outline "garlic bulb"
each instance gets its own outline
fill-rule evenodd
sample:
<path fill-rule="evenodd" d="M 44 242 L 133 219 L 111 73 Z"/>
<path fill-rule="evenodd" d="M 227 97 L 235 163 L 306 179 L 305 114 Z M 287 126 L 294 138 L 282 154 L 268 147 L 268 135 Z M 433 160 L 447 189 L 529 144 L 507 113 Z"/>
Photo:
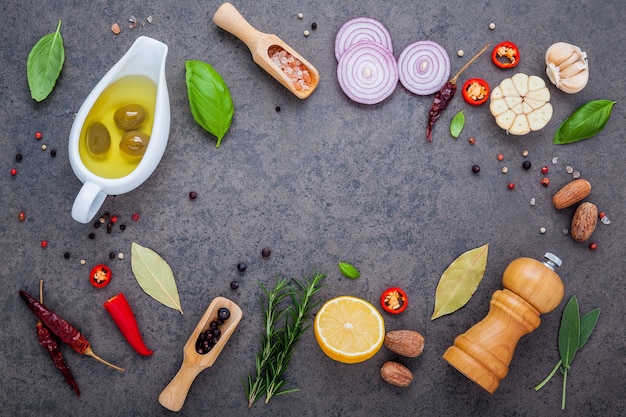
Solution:
<path fill-rule="evenodd" d="M 547 75 L 550 80 L 556 87 L 565 92 L 571 94 L 581 91 L 586 85 L 588 81 L 589 73 L 587 58 L 587 54 L 578 47 L 569 43 L 559 42 L 550 46 L 547 51 L 545 57 L 545 61 L 547 66 L 546 71 Z"/>
<path fill-rule="evenodd" d="M 491 93 L 490 110 L 496 121 L 497 125 L 512 135 L 523 135 L 544 128 L 552 117 L 553 109 L 550 103 L 550 93 L 543 79 L 537 76 L 518 73 L 512 77 L 504 79 Z"/>

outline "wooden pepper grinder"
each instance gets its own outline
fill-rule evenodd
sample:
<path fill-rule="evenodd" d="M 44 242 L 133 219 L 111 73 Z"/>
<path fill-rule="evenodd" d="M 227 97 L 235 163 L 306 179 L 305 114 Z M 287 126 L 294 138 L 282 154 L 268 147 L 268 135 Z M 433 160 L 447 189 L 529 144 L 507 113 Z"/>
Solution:
<path fill-rule="evenodd" d="M 509 264 L 503 274 L 503 290 L 498 290 L 493 294 L 490 304 L 490 309 L 486 317 L 463 334 L 458 336 L 442 357 L 458 370 L 490 393 L 496 390 L 501 380 L 505 377 L 517 343 L 522 336 L 535 330 L 540 324 L 540 314 L 550 312 L 560 304 L 564 295 L 564 286 L 560 278 L 554 271 L 554 266 L 561 266 L 561 260 L 551 253 L 545 253 L 546 262 L 542 262 L 529 258 L 517 258 Z"/>

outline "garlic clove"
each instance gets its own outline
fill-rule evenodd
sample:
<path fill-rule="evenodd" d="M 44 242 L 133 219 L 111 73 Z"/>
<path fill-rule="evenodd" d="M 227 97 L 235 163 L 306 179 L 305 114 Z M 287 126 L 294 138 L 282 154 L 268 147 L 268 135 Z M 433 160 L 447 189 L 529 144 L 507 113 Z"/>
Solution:
<path fill-rule="evenodd" d="M 495 117 L 497 125 L 505 130 L 509 131 L 513 125 L 516 115 L 512 110 L 508 109 L 505 112 Z"/>
<path fill-rule="evenodd" d="M 559 42 L 550 46 L 546 52 L 545 58 L 546 66 L 546 73 L 551 82 L 558 88 L 567 93 L 575 93 L 582 90 L 586 85 L 588 81 L 588 67 L 587 54 L 578 47 L 569 43 Z"/>
<path fill-rule="evenodd" d="M 490 110 L 493 116 L 498 116 L 509 110 L 509 107 L 504 99 L 500 98 L 501 99 L 493 99 L 493 96 L 490 105 Z"/>
<path fill-rule="evenodd" d="M 527 94 L 529 87 L 529 76 L 523 73 L 519 73 L 514 75 L 511 79 L 514 85 L 518 96 L 524 96 Z"/>
<path fill-rule="evenodd" d="M 531 131 L 528 120 L 527 116 L 523 114 L 517 114 L 513 121 L 512 125 L 508 130 L 509 133 L 515 135 L 525 135 Z"/>

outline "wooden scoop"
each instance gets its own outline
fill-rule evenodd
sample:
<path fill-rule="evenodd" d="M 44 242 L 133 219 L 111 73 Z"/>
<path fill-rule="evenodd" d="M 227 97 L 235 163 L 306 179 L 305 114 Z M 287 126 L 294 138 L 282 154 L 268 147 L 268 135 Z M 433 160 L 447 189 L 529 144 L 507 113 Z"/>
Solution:
<path fill-rule="evenodd" d="M 199 373 L 205 369 L 212 366 L 226 344 L 242 317 L 242 310 L 232 301 L 223 297 L 216 297 L 211 303 L 183 348 L 184 356 L 183 363 L 180 369 L 173 379 L 161 393 L 158 399 L 161 405 L 172 411 L 178 411 L 182 408 L 191 385 Z M 222 333 L 216 345 L 206 354 L 199 354 L 196 350 L 196 342 L 201 332 L 205 331 L 213 320 L 217 318 L 217 311 L 224 306 L 230 310 L 230 317 L 219 327 Z"/>
<path fill-rule="evenodd" d="M 254 61 L 273 77 L 300 99 L 305 99 L 312 93 L 317 86 L 319 81 L 319 73 L 312 65 L 277 36 L 273 34 L 267 34 L 257 30 L 247 22 L 232 4 L 226 2 L 221 5 L 215 13 L 213 17 L 214 23 L 218 26 L 232 34 L 244 42 L 251 51 Z M 291 78 L 287 76 L 279 66 L 271 60 L 270 50 L 275 51 L 277 49 L 282 49 L 302 63 L 308 70 L 311 79 L 307 83 L 308 89 L 304 89 L 298 88 Z"/>

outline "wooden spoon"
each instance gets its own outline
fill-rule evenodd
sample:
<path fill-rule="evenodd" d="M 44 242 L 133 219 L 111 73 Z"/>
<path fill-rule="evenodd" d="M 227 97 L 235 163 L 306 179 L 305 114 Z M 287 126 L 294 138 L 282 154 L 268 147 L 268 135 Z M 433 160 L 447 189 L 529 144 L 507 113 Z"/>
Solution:
<path fill-rule="evenodd" d="M 242 317 L 242 310 L 232 301 L 223 297 L 216 297 L 211 303 L 183 348 L 184 356 L 182 366 L 176 375 L 159 396 L 159 402 L 166 408 L 172 411 L 178 411 L 182 408 L 191 385 L 199 373 L 205 369 L 212 366 L 226 344 Z M 217 311 L 224 306 L 230 310 L 230 317 L 220 327 L 221 333 L 218 343 L 206 354 L 199 354 L 196 350 L 196 342 L 201 332 L 205 331 L 213 320 L 217 318 Z"/>
<path fill-rule="evenodd" d="M 250 50 L 254 61 L 273 77 L 300 99 L 305 99 L 312 93 L 317 86 L 319 81 L 319 74 L 316 68 L 274 34 L 267 34 L 257 30 L 247 22 L 232 4 L 226 2 L 221 5 L 215 13 L 213 17 L 214 23 L 218 26 L 232 34 L 244 42 Z M 297 89 L 292 81 L 277 64 L 272 61 L 269 52 L 271 48 L 273 50 L 277 48 L 282 49 L 298 60 L 308 69 L 311 78 L 308 90 Z"/>

